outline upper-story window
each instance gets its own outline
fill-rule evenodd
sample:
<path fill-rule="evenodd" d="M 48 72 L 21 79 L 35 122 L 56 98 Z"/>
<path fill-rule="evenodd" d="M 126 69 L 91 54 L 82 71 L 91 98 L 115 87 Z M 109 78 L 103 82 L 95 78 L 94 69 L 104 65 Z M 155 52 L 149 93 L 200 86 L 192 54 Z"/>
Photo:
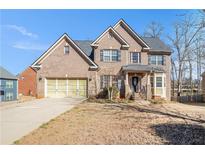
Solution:
<path fill-rule="evenodd" d="M 6 88 L 13 88 L 13 81 L 11 80 L 7 80 L 6 83 Z"/>
<path fill-rule="evenodd" d="M 158 65 L 165 65 L 165 57 L 162 55 L 149 55 L 149 64 Z"/>
<path fill-rule="evenodd" d="M 64 54 L 69 54 L 69 46 L 67 45 L 65 46 L 64 47 Z"/>
<path fill-rule="evenodd" d="M 109 62 L 114 62 L 122 60 L 121 59 L 121 52 L 119 50 L 113 49 L 107 49 L 105 50 L 101 50 L 100 53 L 100 61 Z"/>
<path fill-rule="evenodd" d="M 139 52 L 131 52 L 130 55 L 130 62 L 133 63 L 141 63 L 141 53 Z"/>

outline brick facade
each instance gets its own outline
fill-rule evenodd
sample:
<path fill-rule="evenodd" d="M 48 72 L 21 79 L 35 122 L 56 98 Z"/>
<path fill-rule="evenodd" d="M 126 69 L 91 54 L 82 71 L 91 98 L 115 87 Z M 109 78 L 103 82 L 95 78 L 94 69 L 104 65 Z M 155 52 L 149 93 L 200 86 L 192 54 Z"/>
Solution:
<path fill-rule="evenodd" d="M 38 66 L 40 66 L 35 74 L 29 69 L 25 71 L 25 73 L 29 79 L 25 81 L 19 81 L 19 85 L 26 82 L 29 86 L 29 81 L 33 81 L 32 85 L 36 90 L 30 89 L 35 95 L 37 90 L 37 97 L 45 97 L 45 93 L 46 78 L 57 78 L 86 79 L 88 82 L 88 96 L 96 95 L 103 89 L 100 89 L 100 76 L 105 75 L 113 75 L 117 76 L 122 80 L 123 84 L 122 84 L 124 95 L 125 97 L 128 91 L 132 91 L 132 77 L 138 76 L 140 80 L 140 88 L 145 89 L 146 91 L 147 99 L 152 97 L 151 91 L 150 82 L 149 83 L 151 72 L 140 72 L 136 71 L 130 72 L 127 75 L 122 72 L 122 66 L 131 64 L 130 58 L 131 52 L 139 52 L 141 56 L 140 64 L 144 65 L 148 65 L 148 58 L 149 54 L 154 54 L 144 47 L 140 41 L 135 38 L 120 24 L 116 26 L 115 25 L 114 30 L 129 44 L 129 48 L 124 48 L 121 41 L 118 40 L 120 39 L 111 33 L 114 31 L 107 31 L 101 39 L 97 42 L 97 46 L 92 46 L 93 58 L 92 60 L 98 65 L 98 69 L 91 69 L 92 65 L 86 57 L 82 55 L 73 42 L 66 36 L 54 46 L 51 47 L 50 51 L 46 53 L 45 57 L 40 57 L 38 62 Z M 165 99 L 170 100 L 171 85 L 170 84 L 170 68 L 171 66 L 170 53 L 162 52 L 160 50 L 158 54 L 165 56 L 165 65 L 159 66 L 163 68 L 163 79 L 165 83 L 166 94 L 163 95 Z M 104 49 L 116 49 L 121 52 L 121 60 L 114 62 L 105 62 L 100 60 L 100 52 Z M 25 86 L 26 89 L 22 90 L 20 85 L 19 92 L 23 91 L 22 93 L 28 94 L 29 88 Z M 64 52 L 64 46 L 69 46 L 69 54 L 66 55 Z M 36 87 L 34 85 L 35 83 Z"/>
<path fill-rule="evenodd" d="M 22 72 L 19 76 L 18 85 L 18 93 L 26 96 L 36 96 L 36 77 L 37 73 L 36 72 L 33 68 L 29 67 L 27 69 Z"/>

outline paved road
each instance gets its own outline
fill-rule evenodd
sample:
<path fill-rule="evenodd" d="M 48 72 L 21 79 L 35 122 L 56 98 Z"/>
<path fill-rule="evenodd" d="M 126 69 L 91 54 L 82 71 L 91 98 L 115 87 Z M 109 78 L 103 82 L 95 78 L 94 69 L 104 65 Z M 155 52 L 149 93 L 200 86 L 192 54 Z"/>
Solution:
<path fill-rule="evenodd" d="M 0 144 L 11 144 L 15 141 L 19 139 L 33 130 L 39 127 L 39 126 L 66 111 L 72 108 L 79 103 L 82 102 L 83 98 L 57 98 L 53 99 L 49 98 L 44 98 L 46 99 L 42 99 L 34 100 L 29 102 L 21 103 L 17 103 L 6 105 L 4 105 L 0 106 L 0 125 L 1 123 L 0 130 Z"/>

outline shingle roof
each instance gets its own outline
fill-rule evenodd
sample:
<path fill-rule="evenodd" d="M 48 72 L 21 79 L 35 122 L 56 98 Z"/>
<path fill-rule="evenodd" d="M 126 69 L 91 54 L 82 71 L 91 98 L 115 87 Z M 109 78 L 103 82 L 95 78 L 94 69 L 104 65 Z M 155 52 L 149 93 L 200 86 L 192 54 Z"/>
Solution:
<path fill-rule="evenodd" d="M 122 71 L 142 71 L 151 72 L 149 71 L 158 72 L 163 72 L 165 71 L 161 68 L 156 66 L 145 65 L 137 64 L 128 64 L 130 65 L 126 65 L 122 66 Z"/>
<path fill-rule="evenodd" d="M 166 44 L 159 39 L 160 38 L 146 37 L 142 37 L 143 40 L 150 46 L 151 50 L 163 51 L 170 52 L 170 50 L 167 45 L 164 45 Z"/>
<path fill-rule="evenodd" d="M 9 79 L 17 79 L 17 77 L 12 74 L 6 70 L 6 69 L 1 66 L 0 67 L 0 78 Z"/>
<path fill-rule="evenodd" d="M 152 52 L 153 51 L 159 51 L 170 52 L 169 48 L 158 38 L 146 37 L 142 37 L 142 38 L 150 47 Z M 90 44 L 94 41 L 91 40 L 74 40 L 77 45 L 89 56 L 91 56 L 92 52 L 92 48 Z"/>
<path fill-rule="evenodd" d="M 74 40 L 75 43 L 89 56 L 90 56 L 92 52 L 92 48 L 90 44 L 94 41 L 91 40 Z"/>

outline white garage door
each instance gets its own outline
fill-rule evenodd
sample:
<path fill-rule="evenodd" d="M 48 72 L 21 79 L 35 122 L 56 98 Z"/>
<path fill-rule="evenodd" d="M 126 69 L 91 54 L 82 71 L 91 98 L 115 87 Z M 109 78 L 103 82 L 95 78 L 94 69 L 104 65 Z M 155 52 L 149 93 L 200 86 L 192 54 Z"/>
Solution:
<path fill-rule="evenodd" d="M 46 96 L 49 97 L 57 97 L 61 98 L 66 97 L 86 97 L 87 95 L 87 80 L 85 79 L 47 79 L 46 86 Z"/>

